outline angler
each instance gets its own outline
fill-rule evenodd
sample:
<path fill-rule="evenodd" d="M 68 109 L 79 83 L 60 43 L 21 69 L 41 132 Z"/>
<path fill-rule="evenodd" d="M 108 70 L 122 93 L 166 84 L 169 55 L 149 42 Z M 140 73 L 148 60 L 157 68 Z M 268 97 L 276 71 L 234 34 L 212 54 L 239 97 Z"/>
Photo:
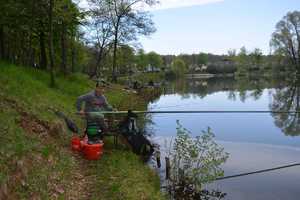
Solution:
<path fill-rule="evenodd" d="M 112 111 L 114 110 L 112 106 L 108 103 L 105 96 L 104 95 L 104 88 L 98 83 L 97 82 L 95 89 L 92 91 L 86 94 L 79 97 L 78 98 L 76 103 L 77 111 L 78 111 L 80 115 L 85 116 L 87 120 L 86 129 L 86 134 L 88 137 L 88 143 L 91 144 L 99 143 L 99 141 L 103 139 L 103 134 L 108 131 L 107 130 L 108 128 L 104 120 L 104 115 L 100 112 L 105 111 Z M 84 102 L 84 108 L 81 107 Z"/>

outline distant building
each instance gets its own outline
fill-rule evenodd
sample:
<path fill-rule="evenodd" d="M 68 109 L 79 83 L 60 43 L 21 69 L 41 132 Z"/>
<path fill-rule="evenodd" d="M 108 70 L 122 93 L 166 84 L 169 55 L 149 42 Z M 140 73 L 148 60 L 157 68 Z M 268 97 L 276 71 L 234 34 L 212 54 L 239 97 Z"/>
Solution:
<path fill-rule="evenodd" d="M 150 64 L 145 68 L 145 72 L 159 72 L 162 70 L 158 67 L 152 66 Z"/>
<path fill-rule="evenodd" d="M 204 64 L 200 65 L 194 64 L 195 65 L 190 65 L 189 67 L 190 71 L 192 71 L 196 73 L 205 72 L 206 72 L 206 71 L 208 67 L 205 65 Z"/>

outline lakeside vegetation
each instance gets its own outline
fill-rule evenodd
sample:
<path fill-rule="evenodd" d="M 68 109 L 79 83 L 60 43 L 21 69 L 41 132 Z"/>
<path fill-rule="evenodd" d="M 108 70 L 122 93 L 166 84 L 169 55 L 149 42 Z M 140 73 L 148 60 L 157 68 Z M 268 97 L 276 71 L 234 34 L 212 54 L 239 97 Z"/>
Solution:
<path fill-rule="evenodd" d="M 4 87 L 0 89 L 1 108 L 0 121 L 1 140 L 0 177 L 0 197 L 7 198 L 27 199 L 32 196 L 43 199 L 66 199 L 70 198 L 81 199 L 117 199 L 121 198 L 130 199 L 165 199 L 160 192 L 159 177 L 135 155 L 124 147 L 115 148 L 109 138 L 105 143 L 105 152 L 103 158 L 97 162 L 86 163 L 83 159 L 72 153 L 69 146 L 71 134 L 64 125 L 55 115 L 49 107 L 62 111 L 75 120 L 83 129 L 83 120 L 74 114 L 74 103 L 78 95 L 87 92 L 94 86 L 93 82 L 88 80 L 86 76 L 80 75 L 74 75 L 67 78 L 61 77 L 57 78 L 58 87 L 49 89 L 49 74 L 45 72 L 1 62 L 0 67 L 0 83 Z M 129 98 L 138 103 L 134 105 L 134 109 L 145 109 L 147 103 L 136 94 L 123 91 L 119 85 L 113 85 L 112 88 L 107 88 L 107 99 L 115 106 L 120 109 L 127 109 L 129 105 L 127 99 Z M 129 187 L 134 184 L 138 187 Z"/>
<path fill-rule="evenodd" d="M 269 55 L 264 55 L 259 48 L 251 49 L 244 47 L 238 49 L 229 49 L 227 55 L 215 55 L 201 52 L 197 54 L 161 55 L 155 52 L 146 52 L 137 45 L 132 45 L 138 42 L 138 37 L 142 35 L 148 36 L 155 32 L 155 27 L 149 12 L 133 8 L 137 3 L 152 7 L 157 2 L 141 0 L 136 1 L 130 0 L 123 1 L 115 0 L 110 1 L 88 0 L 89 6 L 83 9 L 71 0 L 57 1 L 42 0 L 38 4 L 33 1 L 20 2 L 8 1 L 0 6 L 3 16 L 0 21 L 0 59 L 13 63 L 49 71 L 51 75 L 51 83 L 53 87 L 56 74 L 62 73 L 66 76 L 73 73 L 84 73 L 92 77 L 116 81 L 119 77 L 132 75 L 138 72 L 160 72 L 165 73 L 169 76 L 182 76 L 186 73 L 192 73 L 229 74 L 239 76 L 246 76 L 250 74 L 267 75 L 292 72 L 298 69 L 300 64 L 299 41 L 299 11 L 288 12 L 276 25 L 270 41 L 271 51 Z"/>
<path fill-rule="evenodd" d="M 271 38 L 272 53 L 264 56 L 260 49 L 247 50 L 244 46 L 240 50 L 230 49 L 227 55 L 215 55 L 207 53 L 172 55 L 160 55 L 155 52 L 146 52 L 136 44 L 140 36 L 149 36 L 156 30 L 149 11 L 135 9 L 135 5 L 139 3 L 149 6 L 154 6 L 158 2 L 151 0 L 112 0 L 108 1 L 88 0 L 89 8 L 81 9 L 74 1 L 68 0 L 15 1 L 9 0 L 0 5 L 1 16 L 0 21 L 0 106 L 0 156 L 0 198 L 13 198 L 26 199 L 33 197 L 44 199 L 143 199 L 166 199 L 160 190 L 159 177 L 134 154 L 125 147 L 115 148 L 110 138 L 105 141 L 105 154 L 99 162 L 87 163 L 72 153 L 69 149 L 70 133 L 53 113 L 53 109 L 60 110 L 75 120 L 83 129 L 84 123 L 75 113 L 74 103 L 77 97 L 89 91 L 95 84 L 94 80 L 104 80 L 110 83 L 105 94 L 111 104 L 119 110 L 146 110 L 148 102 L 160 95 L 161 90 L 145 89 L 141 92 L 132 90 L 132 83 L 138 81 L 142 88 L 150 83 L 164 82 L 168 78 L 179 79 L 188 74 L 204 74 L 231 75 L 239 83 L 239 87 L 230 82 L 229 86 L 238 91 L 241 99 L 246 99 L 244 83 L 249 81 L 256 90 L 251 95 L 256 98 L 263 94 L 254 77 L 280 77 L 280 75 L 299 75 L 300 67 L 300 11 L 289 12 L 276 26 Z M 285 127 L 280 119 L 291 120 L 288 116 L 277 116 L 277 124 L 290 135 L 296 135 L 298 130 L 294 128 L 296 116 L 290 126 Z M 195 84 L 196 95 L 203 96 L 210 92 L 203 81 L 199 85 Z M 288 92 L 282 91 L 276 98 L 280 99 L 291 93 L 293 98 L 295 93 L 299 93 L 298 88 L 293 85 Z M 273 105 L 272 110 L 292 109 L 279 103 Z M 218 91 L 226 91 L 229 87 L 216 85 L 212 88 Z M 186 82 L 175 85 L 181 87 L 179 92 L 184 94 Z M 229 93 L 228 98 L 236 98 L 237 94 Z M 294 98 L 287 102 L 293 105 Z M 218 162 L 223 163 L 227 159 L 223 158 Z M 297 106 L 292 108 L 299 110 L 298 101 Z M 300 84 L 296 79 L 293 84 Z M 263 82 L 267 87 L 271 84 Z M 194 84 L 191 80 L 188 84 Z M 218 175 L 222 175 L 219 170 Z"/>

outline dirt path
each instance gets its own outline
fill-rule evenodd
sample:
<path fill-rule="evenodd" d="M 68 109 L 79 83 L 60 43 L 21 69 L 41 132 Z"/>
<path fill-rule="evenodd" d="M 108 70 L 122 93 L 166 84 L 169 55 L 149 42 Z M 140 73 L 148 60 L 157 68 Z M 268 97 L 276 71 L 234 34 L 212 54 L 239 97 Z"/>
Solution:
<path fill-rule="evenodd" d="M 93 175 L 89 174 L 89 172 L 87 168 L 87 161 L 83 159 L 80 155 L 74 155 L 74 161 L 76 162 L 76 166 L 71 173 L 72 175 L 70 185 L 70 187 L 67 192 L 66 197 L 67 200 L 90 200 L 92 195 L 92 187 L 94 182 L 95 184 L 95 178 Z"/>

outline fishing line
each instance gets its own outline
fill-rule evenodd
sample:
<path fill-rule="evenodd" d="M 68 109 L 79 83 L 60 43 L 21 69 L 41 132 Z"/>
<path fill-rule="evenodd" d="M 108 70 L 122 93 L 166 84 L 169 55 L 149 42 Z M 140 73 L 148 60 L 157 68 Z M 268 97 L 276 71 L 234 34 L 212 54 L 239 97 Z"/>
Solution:
<path fill-rule="evenodd" d="M 240 177 L 256 174 L 264 173 L 267 172 L 274 171 L 282 169 L 289 168 L 293 167 L 300 166 L 300 163 L 296 163 L 294 164 L 293 164 L 282 166 L 272 168 L 261 170 L 250 172 L 244 173 L 233 175 L 222 177 L 217 178 L 215 181 L 223 180 L 228 179 Z"/>
<path fill-rule="evenodd" d="M 300 111 L 279 111 L 259 110 L 214 110 L 209 110 L 205 111 L 205 110 L 188 111 L 182 110 L 184 111 L 159 111 L 152 110 L 148 111 L 132 111 L 133 113 L 138 114 L 217 114 L 215 113 L 222 114 L 236 114 L 240 113 L 249 114 L 264 114 L 268 113 L 281 114 L 299 114 L 300 112 Z M 128 111 L 105 111 L 101 112 L 86 112 L 86 114 L 90 114 L 89 113 L 94 114 L 98 113 L 105 114 L 128 114 Z"/>
<path fill-rule="evenodd" d="M 152 107 L 156 109 L 168 108 L 181 107 L 185 106 L 189 106 L 194 105 L 192 106 L 196 105 L 191 103 L 189 104 L 182 104 L 167 106 L 163 106 L 155 107 L 156 106 Z"/>

